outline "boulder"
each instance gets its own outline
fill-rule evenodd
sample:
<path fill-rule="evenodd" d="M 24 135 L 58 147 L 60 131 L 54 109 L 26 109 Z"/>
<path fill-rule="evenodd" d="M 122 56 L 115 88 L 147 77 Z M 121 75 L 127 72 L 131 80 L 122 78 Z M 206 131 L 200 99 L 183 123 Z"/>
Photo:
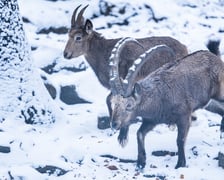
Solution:
<path fill-rule="evenodd" d="M 79 104 L 86 103 L 92 103 L 84 99 L 79 97 L 78 92 L 77 94 L 75 85 L 66 85 L 68 86 L 61 87 L 60 96 L 60 100 L 66 104 L 69 105 Z"/>

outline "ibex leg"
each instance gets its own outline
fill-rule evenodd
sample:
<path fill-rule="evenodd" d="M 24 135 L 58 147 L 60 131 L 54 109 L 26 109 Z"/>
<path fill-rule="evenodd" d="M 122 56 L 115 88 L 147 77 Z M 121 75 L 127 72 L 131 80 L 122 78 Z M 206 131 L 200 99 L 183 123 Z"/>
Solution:
<path fill-rule="evenodd" d="M 141 169 L 145 167 L 146 161 L 145 143 L 144 140 L 145 142 L 145 137 L 147 133 L 155 127 L 155 124 L 149 121 L 151 120 L 148 120 L 148 121 L 144 119 L 142 124 L 139 129 L 137 133 L 138 152 L 137 167 Z"/>
<path fill-rule="evenodd" d="M 176 169 L 180 167 L 185 167 L 186 165 L 185 151 L 184 148 L 187 135 L 189 130 L 190 124 L 190 116 L 184 115 L 178 120 L 177 126 L 178 130 L 177 140 L 178 152 L 178 159 L 176 167 L 175 167 Z"/>

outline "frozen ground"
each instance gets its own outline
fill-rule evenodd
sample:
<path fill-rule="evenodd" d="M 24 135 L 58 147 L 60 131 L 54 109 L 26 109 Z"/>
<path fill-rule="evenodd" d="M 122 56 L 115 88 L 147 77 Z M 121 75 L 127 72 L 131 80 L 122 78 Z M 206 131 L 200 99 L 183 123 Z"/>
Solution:
<path fill-rule="evenodd" d="M 171 131 L 164 125 L 157 126 L 154 130 L 147 135 L 146 142 L 147 164 L 143 172 L 139 173 L 135 171 L 135 163 L 126 163 L 100 155 L 112 155 L 124 159 L 135 160 L 137 155 L 136 130 L 140 127 L 138 123 L 131 126 L 128 145 L 124 148 L 120 147 L 117 141 L 117 134 L 111 136 L 111 130 L 97 130 L 97 117 L 107 114 L 105 99 L 108 91 L 100 85 L 90 67 L 86 70 L 78 73 L 62 71 L 49 76 L 40 70 L 40 74 L 47 76 L 49 81 L 57 87 L 74 83 L 80 96 L 92 102 L 92 104 L 67 105 L 61 102 L 59 98 L 55 98 L 55 106 L 60 106 L 64 118 L 57 120 L 55 124 L 46 126 L 36 125 L 29 125 L 9 119 L 0 124 L 0 146 L 10 146 L 11 153 L 0 153 L 0 179 L 64 179 L 94 179 L 98 180 L 113 179 L 157 179 L 214 180 L 223 180 L 224 170 L 218 166 L 217 156 L 219 151 L 224 149 L 224 144 L 219 138 L 219 132 L 220 116 L 204 110 L 197 111 L 198 121 L 192 124 L 186 146 L 187 168 L 174 169 L 178 156 L 163 156 L 159 157 L 152 155 L 152 152 L 161 150 L 173 152 L 177 150 L 175 141 L 176 137 L 176 130 Z M 187 46 L 191 52 L 201 49 L 206 49 L 205 43 L 212 35 L 222 40 L 221 46 L 222 56 L 224 52 L 223 40 L 224 28 L 224 2 L 220 0 L 209 1 L 205 0 L 153 0 L 149 1 L 143 0 L 134 1 L 108 0 L 108 2 L 116 4 L 118 9 L 124 6 L 129 10 L 121 16 L 116 9 L 112 12 L 118 16 L 99 16 L 98 1 L 94 0 L 58 1 L 54 2 L 43 0 L 19 0 L 20 8 L 22 16 L 27 18 L 32 22 L 24 24 L 30 46 L 38 48 L 32 54 L 35 63 L 38 68 L 43 67 L 57 60 L 60 65 L 73 64 L 78 65 L 83 61 L 89 66 L 82 57 L 68 61 L 62 58 L 62 54 L 67 38 L 67 34 L 58 35 L 53 33 L 45 34 L 36 34 L 40 29 L 44 28 L 65 26 L 69 28 L 71 15 L 75 7 L 80 4 L 89 4 L 90 6 L 85 13 L 86 18 L 93 17 L 93 13 L 99 17 L 92 19 L 95 28 L 107 38 L 130 36 L 135 37 L 142 37 L 156 35 L 167 35 L 175 37 Z M 155 18 L 167 17 L 166 19 L 158 22 L 150 19 L 151 15 L 147 6 L 153 7 Z M 124 21 L 124 19 L 128 19 L 129 24 L 121 26 L 115 25 Z M 136 11 L 138 15 L 132 16 Z M 47 173 L 39 173 L 42 171 Z"/>

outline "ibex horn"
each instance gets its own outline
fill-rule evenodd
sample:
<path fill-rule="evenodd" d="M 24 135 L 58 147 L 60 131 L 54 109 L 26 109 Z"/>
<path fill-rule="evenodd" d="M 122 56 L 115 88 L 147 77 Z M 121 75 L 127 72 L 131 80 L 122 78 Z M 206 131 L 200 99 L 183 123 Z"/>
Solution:
<path fill-rule="evenodd" d="M 123 86 L 125 90 L 125 92 L 124 96 L 127 97 L 131 95 L 135 83 L 135 79 L 142 66 L 147 62 L 151 61 L 155 54 L 162 54 L 166 53 L 167 56 L 171 56 L 171 58 L 175 58 L 175 54 L 173 50 L 169 47 L 165 45 L 158 45 L 156 46 L 151 48 L 141 55 L 135 60 L 133 64 L 129 69 L 127 74 L 125 80 L 123 80 Z"/>
<path fill-rule="evenodd" d="M 73 13 L 71 21 L 71 26 L 74 27 L 75 27 L 76 21 L 76 15 L 78 10 L 81 6 L 81 4 L 77 7 L 76 8 Z"/>
<path fill-rule="evenodd" d="M 82 26 L 83 24 L 83 19 L 84 21 L 83 14 L 85 10 L 89 5 L 87 5 L 82 9 L 81 10 L 78 15 L 77 20 L 76 22 L 77 26 Z"/>
<path fill-rule="evenodd" d="M 123 49 L 128 42 L 132 42 L 137 44 L 139 46 L 144 49 L 144 47 L 135 39 L 128 37 L 124 38 L 122 38 L 122 39 L 118 41 L 112 50 L 111 55 L 109 60 L 110 70 L 110 81 L 109 81 L 111 88 L 112 93 L 115 94 L 124 94 L 124 90 L 122 85 L 122 81 L 120 76 L 119 73 L 119 67 L 120 55 Z"/>

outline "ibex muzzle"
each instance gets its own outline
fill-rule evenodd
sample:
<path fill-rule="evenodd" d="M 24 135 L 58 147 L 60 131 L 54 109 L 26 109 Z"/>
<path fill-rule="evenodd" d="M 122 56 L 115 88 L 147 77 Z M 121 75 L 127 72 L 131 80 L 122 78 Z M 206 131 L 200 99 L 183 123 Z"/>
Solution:
<path fill-rule="evenodd" d="M 85 22 L 83 15 L 83 14 L 88 5 L 83 8 L 79 13 L 77 18 L 76 20 L 76 16 L 77 12 L 81 5 L 80 5 L 74 10 L 71 22 L 71 28 L 69 31 L 69 38 L 64 51 L 64 58 L 69 59 L 73 58 L 86 54 L 89 44 L 89 37 L 92 31 L 93 26 L 91 21 L 87 19 Z"/>

